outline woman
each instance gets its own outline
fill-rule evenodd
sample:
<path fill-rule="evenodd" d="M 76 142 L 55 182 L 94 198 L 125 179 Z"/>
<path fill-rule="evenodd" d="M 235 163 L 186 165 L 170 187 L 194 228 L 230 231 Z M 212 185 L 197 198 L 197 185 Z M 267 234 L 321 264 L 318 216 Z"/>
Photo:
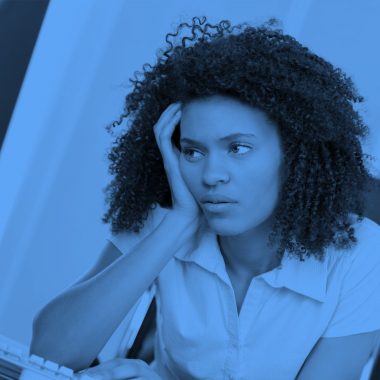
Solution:
<path fill-rule="evenodd" d="M 363 215 L 364 195 L 371 183 L 360 141 L 369 131 L 352 104 L 363 101 L 350 79 L 342 72 L 273 26 L 272 21 L 257 28 L 244 24 L 231 28 L 227 20 L 214 26 L 194 17 L 193 24 L 180 24 L 175 38 L 183 27 L 189 27 L 192 37 L 183 37 L 178 45 L 171 44 L 155 65 L 144 70 L 144 78 L 134 80 L 134 89 L 126 98 L 126 111 L 117 125 L 126 117 L 131 117 L 131 127 L 117 138 L 109 156 L 114 179 L 106 189 L 110 207 L 102 221 L 111 222 L 113 235 L 95 266 L 78 282 L 43 308 L 35 319 L 32 352 L 78 370 L 88 367 L 121 321 L 148 287 L 155 290 L 157 305 L 157 328 L 154 363 L 150 366 L 140 360 L 120 359 L 112 360 L 83 372 L 100 378 L 187 379 L 357 379 L 376 344 L 380 328 L 380 296 L 377 291 L 380 284 L 379 227 Z"/>

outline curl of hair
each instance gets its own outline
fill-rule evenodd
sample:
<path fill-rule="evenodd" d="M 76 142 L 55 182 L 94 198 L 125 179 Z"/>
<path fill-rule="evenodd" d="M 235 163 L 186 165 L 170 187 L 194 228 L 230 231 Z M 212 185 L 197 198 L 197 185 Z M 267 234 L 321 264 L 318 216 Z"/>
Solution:
<path fill-rule="evenodd" d="M 171 192 L 160 152 L 152 128 L 168 105 L 178 101 L 185 102 L 195 98 L 219 94 L 232 96 L 264 111 L 278 125 L 284 151 L 287 177 L 282 188 L 273 226 L 268 241 L 271 245 L 278 244 L 277 254 L 281 257 L 285 249 L 301 260 L 310 255 L 323 259 L 326 247 L 332 244 L 339 249 L 347 249 L 357 242 L 352 224 L 363 220 L 365 193 L 374 183 L 366 165 L 366 159 L 374 157 L 363 153 L 360 140 L 368 135 L 369 130 L 352 104 L 365 100 L 358 93 L 351 79 L 342 71 L 312 52 L 276 26 L 279 20 L 271 19 L 256 28 L 245 23 L 234 26 L 226 19 L 212 26 L 203 18 L 194 17 L 191 24 L 180 23 L 175 33 L 166 34 L 167 49 L 158 51 L 156 65 L 144 64 L 143 72 L 134 73 L 133 90 L 126 96 L 124 112 L 117 121 L 107 127 L 108 132 L 128 118 L 130 126 L 116 138 L 108 154 L 109 171 L 113 179 L 104 190 L 109 207 L 102 220 L 105 224 L 111 222 L 113 234 L 125 230 L 139 232 L 150 213 L 157 205 L 167 208 L 172 207 Z M 173 139 L 179 149 L 179 132 L 177 127 Z M 190 35 L 182 35 L 188 29 Z"/>

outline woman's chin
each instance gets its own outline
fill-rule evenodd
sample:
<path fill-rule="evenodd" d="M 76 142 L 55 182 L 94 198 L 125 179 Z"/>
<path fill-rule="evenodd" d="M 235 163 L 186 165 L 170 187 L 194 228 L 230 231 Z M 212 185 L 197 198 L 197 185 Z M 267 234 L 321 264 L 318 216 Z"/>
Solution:
<path fill-rule="evenodd" d="M 240 232 L 239 228 L 238 230 L 236 224 L 231 223 L 231 220 L 226 220 L 214 218 L 208 218 L 207 215 L 205 219 L 206 219 L 208 226 L 209 229 L 216 234 L 222 236 L 231 236 L 236 235 L 240 233 Z"/>

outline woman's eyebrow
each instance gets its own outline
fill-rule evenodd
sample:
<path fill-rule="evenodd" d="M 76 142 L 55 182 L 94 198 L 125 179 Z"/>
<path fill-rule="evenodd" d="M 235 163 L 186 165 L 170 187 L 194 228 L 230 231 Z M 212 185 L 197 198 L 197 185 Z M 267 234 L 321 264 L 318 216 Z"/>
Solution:
<path fill-rule="evenodd" d="M 227 141 L 232 140 L 237 138 L 246 137 L 252 137 L 256 138 L 257 136 L 251 133 L 235 133 L 223 137 L 218 140 L 221 141 Z M 186 138 L 181 138 L 180 142 L 182 143 L 185 142 L 197 144 L 201 143 L 197 141 L 189 138 L 184 137 Z"/>

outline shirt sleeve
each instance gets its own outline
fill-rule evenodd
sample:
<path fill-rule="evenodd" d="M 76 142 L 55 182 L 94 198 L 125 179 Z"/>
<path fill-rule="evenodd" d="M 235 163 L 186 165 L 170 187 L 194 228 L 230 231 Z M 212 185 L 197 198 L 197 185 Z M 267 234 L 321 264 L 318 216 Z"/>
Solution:
<path fill-rule="evenodd" d="M 346 273 L 343 279 L 339 300 L 337 306 L 330 322 L 322 337 L 338 337 L 368 332 L 380 329 L 380 227 L 375 223 L 367 219 L 366 221 L 367 225 L 361 230 L 361 236 L 358 236 L 358 240 L 357 245 L 354 249 L 353 254 Z"/>
<path fill-rule="evenodd" d="M 113 244 L 124 256 L 130 254 L 135 246 L 152 232 L 158 225 L 162 220 L 166 214 L 168 210 L 165 209 L 159 206 L 158 206 L 153 210 L 151 211 L 148 217 L 144 223 L 143 228 L 138 232 L 128 231 L 124 231 L 113 235 L 109 233 L 107 240 Z M 157 285 L 157 277 L 152 285 Z"/>
<path fill-rule="evenodd" d="M 144 227 L 138 233 L 131 231 L 125 231 L 115 234 L 116 235 L 109 234 L 107 240 L 114 244 L 119 250 L 123 255 L 129 254 L 136 245 L 153 231 L 157 227 L 164 217 L 168 211 L 158 205 L 154 210 L 151 211 L 148 217 L 144 223 Z"/>

